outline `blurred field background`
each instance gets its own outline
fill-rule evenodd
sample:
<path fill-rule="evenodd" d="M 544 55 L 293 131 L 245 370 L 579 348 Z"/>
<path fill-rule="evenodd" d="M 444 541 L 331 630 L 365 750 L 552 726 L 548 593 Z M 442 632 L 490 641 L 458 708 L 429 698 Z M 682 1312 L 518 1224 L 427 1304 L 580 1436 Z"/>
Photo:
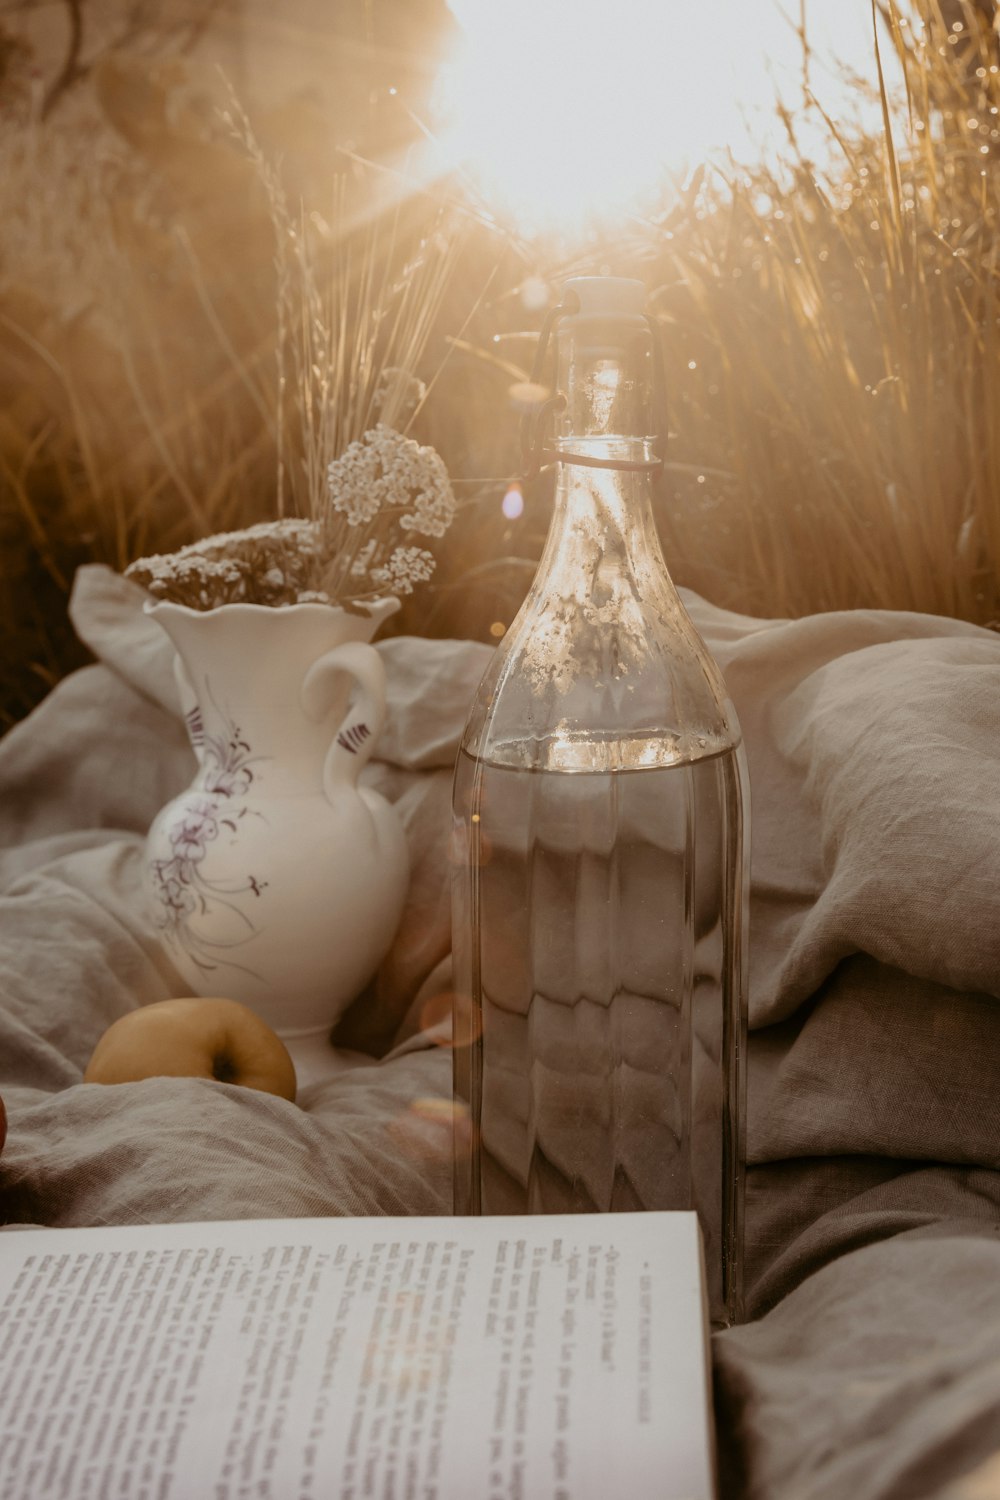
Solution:
<path fill-rule="evenodd" d="M 672 576 L 723 606 L 768 617 L 868 606 L 937 612 L 991 625 L 1000 618 L 1000 238 L 1000 65 L 994 0 L 885 0 L 877 24 L 886 91 L 881 97 L 872 23 L 867 68 L 847 86 L 868 107 L 852 119 L 812 92 L 809 5 L 786 16 L 800 54 L 801 87 L 772 110 L 780 147 L 688 161 L 664 177 L 658 204 L 610 219 L 577 241 L 520 232 L 460 172 L 433 180 L 418 171 L 437 69 L 456 32 L 444 0 L 302 0 L 278 6 L 254 0 L 60 0 L 48 5 L 2 0 L 0 13 L 0 729 L 18 721 L 84 655 L 65 617 L 74 568 L 94 559 L 122 569 L 131 559 L 277 514 L 302 505 L 303 407 L 330 395 L 307 358 L 316 326 L 295 280 L 304 258 L 323 310 L 343 309 L 325 335 L 342 349 L 336 380 L 371 392 L 379 364 L 402 357 L 428 389 L 411 415 L 413 435 L 441 451 L 463 503 L 431 585 L 407 600 L 395 630 L 496 639 L 524 596 L 547 527 L 551 474 L 525 485 L 522 515 L 501 506 L 518 461 L 516 387 L 528 377 L 540 318 L 566 272 L 638 275 L 646 282 L 667 352 L 669 449 L 657 515 Z M 692 61 L 712 90 L 711 29 Z"/>

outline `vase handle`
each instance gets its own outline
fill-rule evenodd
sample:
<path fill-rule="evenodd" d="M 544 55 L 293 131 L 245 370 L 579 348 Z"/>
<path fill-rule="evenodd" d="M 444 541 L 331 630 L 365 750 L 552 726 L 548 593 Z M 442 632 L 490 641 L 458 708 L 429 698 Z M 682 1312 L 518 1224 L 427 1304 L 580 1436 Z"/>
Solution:
<path fill-rule="evenodd" d="M 330 710 L 338 677 L 345 672 L 354 679 L 355 687 L 348 709 L 326 756 L 323 777 L 325 795 L 332 801 L 338 787 L 356 784 L 360 770 L 369 759 L 385 720 L 386 710 L 386 676 L 382 660 L 373 646 L 353 641 L 333 648 L 317 660 L 308 670 L 302 683 L 301 702 L 304 713 L 314 721 L 321 721 Z"/>

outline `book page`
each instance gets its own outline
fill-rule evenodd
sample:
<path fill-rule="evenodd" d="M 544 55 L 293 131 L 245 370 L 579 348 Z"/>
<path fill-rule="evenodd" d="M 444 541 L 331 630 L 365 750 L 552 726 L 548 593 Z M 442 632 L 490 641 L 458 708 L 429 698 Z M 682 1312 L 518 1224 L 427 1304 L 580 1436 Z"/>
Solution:
<path fill-rule="evenodd" d="M 147 1500 L 514 1500 L 704 1500 L 713 1494 L 706 1335 L 697 1220 L 692 1213 L 473 1218 L 305 1219 L 24 1232 L 0 1236 L 0 1497 L 4 1500 Z"/>

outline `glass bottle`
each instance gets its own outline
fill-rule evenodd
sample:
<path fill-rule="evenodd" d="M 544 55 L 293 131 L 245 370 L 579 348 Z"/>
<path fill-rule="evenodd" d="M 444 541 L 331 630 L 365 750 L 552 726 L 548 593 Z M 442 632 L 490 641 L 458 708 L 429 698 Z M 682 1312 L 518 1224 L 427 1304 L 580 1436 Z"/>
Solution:
<path fill-rule="evenodd" d="M 455 1212 L 462 1214 L 697 1209 L 703 1230 L 712 1322 L 720 1327 L 741 1317 L 748 790 L 739 726 L 719 671 L 681 604 L 663 561 L 652 511 L 653 339 L 641 282 L 593 276 L 568 280 L 554 318 L 557 331 L 557 434 L 546 456 L 559 464 L 553 520 L 533 585 L 483 677 L 464 734 L 454 781 L 455 1088 L 460 1107 L 456 1114 Z"/>

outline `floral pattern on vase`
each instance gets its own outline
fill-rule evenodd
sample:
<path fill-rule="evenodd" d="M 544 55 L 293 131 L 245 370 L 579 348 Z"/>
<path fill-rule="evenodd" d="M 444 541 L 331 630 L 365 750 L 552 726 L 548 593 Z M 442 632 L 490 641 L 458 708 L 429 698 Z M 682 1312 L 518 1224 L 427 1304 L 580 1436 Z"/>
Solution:
<path fill-rule="evenodd" d="M 250 941 L 257 929 L 252 917 L 234 900 L 249 892 L 258 899 L 269 883 L 249 872 L 236 882 L 206 879 L 201 870 L 210 844 L 225 830 L 235 837 L 244 818 L 263 815 L 237 803 L 248 795 L 254 782 L 253 753 L 236 722 L 223 714 L 224 733 L 206 735 L 200 708 L 195 706 L 185 717 L 192 746 L 202 756 L 204 795 L 189 798 L 170 832 L 171 854 L 149 861 L 150 890 L 159 909 L 157 927 L 169 944 L 183 949 L 191 961 L 209 973 L 223 954 L 213 951 L 220 946 L 196 935 L 193 918 L 208 915 L 213 903 L 223 903 L 247 929 L 243 941 Z M 214 703 L 210 684 L 206 678 L 206 690 Z"/>

